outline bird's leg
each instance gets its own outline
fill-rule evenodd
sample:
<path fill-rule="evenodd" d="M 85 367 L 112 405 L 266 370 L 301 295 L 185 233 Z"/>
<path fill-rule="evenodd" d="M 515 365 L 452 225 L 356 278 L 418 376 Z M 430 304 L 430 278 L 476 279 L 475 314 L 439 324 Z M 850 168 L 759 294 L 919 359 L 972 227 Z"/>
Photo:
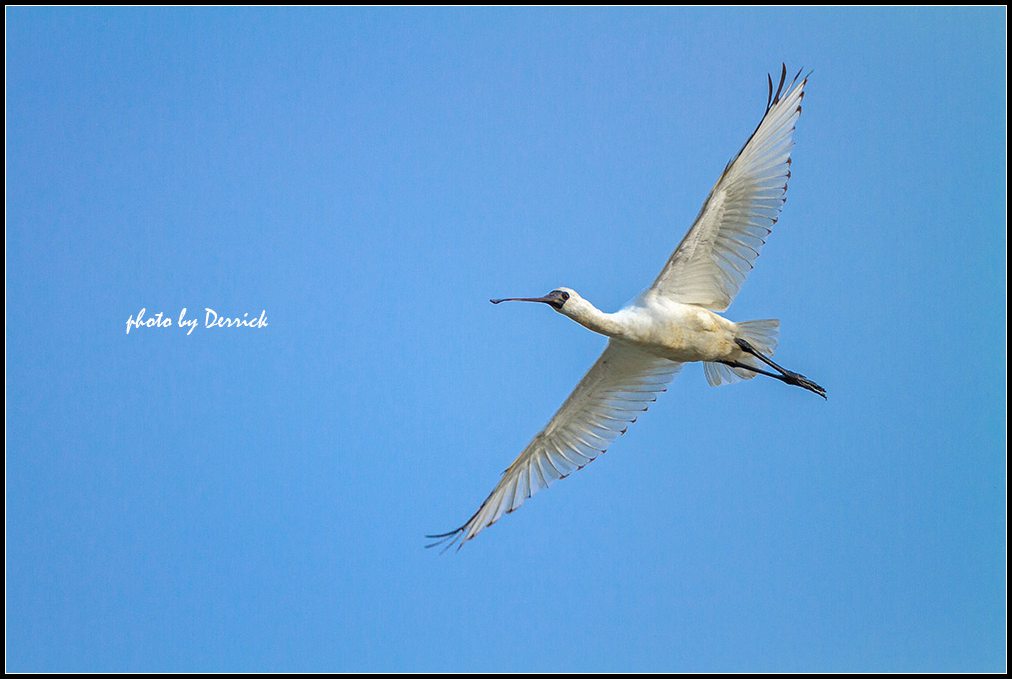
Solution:
<path fill-rule="evenodd" d="M 801 387 L 827 399 L 826 390 L 822 387 L 801 374 L 785 369 L 759 351 L 746 340 L 737 337 L 735 341 L 741 350 L 754 356 L 780 373 L 779 375 L 767 371 L 754 368 L 745 364 L 739 364 L 732 366 L 743 368 L 778 379 L 788 384 Z"/>
<path fill-rule="evenodd" d="M 820 386 L 802 375 L 789 371 L 784 371 L 785 374 L 770 372 L 754 366 L 736 361 L 721 361 L 719 362 L 733 368 L 737 368 L 746 370 L 776 379 L 790 385 L 802 387 L 827 399 L 825 390 Z"/>
<path fill-rule="evenodd" d="M 783 381 L 787 380 L 784 376 L 780 374 L 767 371 L 763 369 L 747 364 L 736 361 L 718 361 L 721 363 L 730 367 L 747 370 L 762 375 L 774 378 Z"/>

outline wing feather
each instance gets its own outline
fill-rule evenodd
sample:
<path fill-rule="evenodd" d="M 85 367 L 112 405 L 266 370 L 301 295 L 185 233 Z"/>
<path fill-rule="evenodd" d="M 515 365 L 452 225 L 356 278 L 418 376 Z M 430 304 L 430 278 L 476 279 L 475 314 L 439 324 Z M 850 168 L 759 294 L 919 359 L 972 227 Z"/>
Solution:
<path fill-rule="evenodd" d="M 610 340 L 607 348 L 545 427 L 504 472 L 502 478 L 478 509 L 465 524 L 450 532 L 427 537 L 438 539 L 430 545 L 465 543 L 506 514 L 512 512 L 535 493 L 593 461 L 644 412 L 683 364 L 659 358 L 620 341 Z"/>
<path fill-rule="evenodd" d="M 716 311 L 725 311 L 739 290 L 779 216 L 784 203 L 790 171 L 794 129 L 800 113 L 807 77 L 797 82 L 800 70 L 782 98 L 787 70 L 784 66 L 775 96 L 770 78 L 767 108 L 759 125 L 736 156 L 727 166 L 708 196 L 693 225 L 671 256 L 650 290 L 675 301 L 698 305 Z"/>

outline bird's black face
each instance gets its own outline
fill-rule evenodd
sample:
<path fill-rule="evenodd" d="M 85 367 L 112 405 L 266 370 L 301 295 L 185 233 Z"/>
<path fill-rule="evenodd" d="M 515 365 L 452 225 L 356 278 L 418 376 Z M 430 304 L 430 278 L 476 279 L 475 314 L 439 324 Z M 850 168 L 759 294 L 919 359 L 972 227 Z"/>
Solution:
<path fill-rule="evenodd" d="M 494 305 L 506 301 L 542 302 L 552 306 L 555 310 L 560 311 L 563 307 L 570 297 L 570 293 L 560 290 L 554 290 L 544 296 L 537 298 L 510 298 L 494 299 L 490 300 Z"/>
<path fill-rule="evenodd" d="M 561 310 L 570 297 L 569 292 L 558 290 L 553 290 L 544 297 L 550 300 L 546 302 L 556 310 Z"/>

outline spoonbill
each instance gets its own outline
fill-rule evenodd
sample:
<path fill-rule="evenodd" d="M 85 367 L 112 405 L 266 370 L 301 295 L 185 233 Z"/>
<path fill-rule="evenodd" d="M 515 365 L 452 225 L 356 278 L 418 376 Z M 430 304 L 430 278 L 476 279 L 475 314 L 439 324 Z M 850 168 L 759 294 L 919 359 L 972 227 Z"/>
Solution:
<path fill-rule="evenodd" d="M 436 540 L 427 546 L 458 544 L 458 548 L 537 492 L 593 461 L 645 411 L 685 362 L 703 362 L 706 379 L 712 387 L 764 375 L 812 392 L 826 399 L 826 390 L 803 375 L 783 368 L 771 359 L 777 343 L 779 321 L 774 319 L 733 322 L 716 313 L 727 310 L 781 213 L 791 172 L 793 137 L 808 77 L 798 82 L 799 71 L 785 91 L 786 68 L 783 64 L 776 92 L 768 75 L 768 97 L 764 116 L 736 156 L 728 163 L 703 205 L 695 221 L 652 285 L 618 312 L 604 313 L 570 287 L 560 287 L 541 297 L 491 299 L 492 304 L 511 301 L 543 303 L 594 332 L 608 337 L 607 347 L 553 417 L 504 472 L 501 479 L 474 514 L 463 525 L 451 531 L 426 537 Z"/>

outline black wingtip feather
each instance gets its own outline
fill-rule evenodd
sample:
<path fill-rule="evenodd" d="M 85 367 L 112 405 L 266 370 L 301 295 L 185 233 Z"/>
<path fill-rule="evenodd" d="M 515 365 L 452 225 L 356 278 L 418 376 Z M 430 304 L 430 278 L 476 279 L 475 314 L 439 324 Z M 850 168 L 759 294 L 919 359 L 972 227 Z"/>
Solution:
<path fill-rule="evenodd" d="M 779 103 L 781 95 L 783 91 L 783 87 L 786 79 L 786 65 L 782 63 L 782 70 L 779 83 L 777 89 L 776 94 L 773 99 L 773 104 Z"/>

